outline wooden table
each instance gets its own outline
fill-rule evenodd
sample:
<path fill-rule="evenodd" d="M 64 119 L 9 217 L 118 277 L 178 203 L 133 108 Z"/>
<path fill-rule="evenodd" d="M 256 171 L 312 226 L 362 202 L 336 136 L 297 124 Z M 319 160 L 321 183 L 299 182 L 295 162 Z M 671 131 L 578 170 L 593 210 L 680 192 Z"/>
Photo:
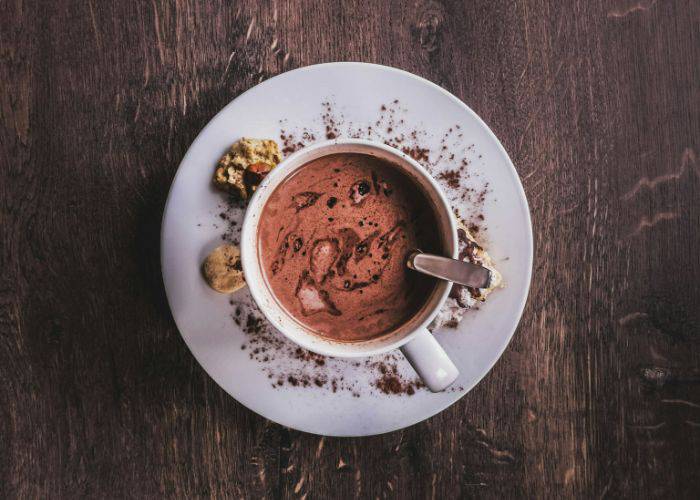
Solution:
<path fill-rule="evenodd" d="M 609 497 L 698 497 L 700 486 L 700 3 L 692 0 L 595 0 L 504 2 L 247 2 L 39 2 L 2 0 L 0 36 L 0 256 L 0 497 L 364 497 Z M 536 255 L 530 299 L 514 341 L 491 373 L 462 400 L 433 419 L 399 432 L 365 439 L 322 438 L 282 428 L 248 411 L 222 391 L 197 364 L 177 332 L 166 303 L 159 268 L 159 227 L 168 188 L 182 155 L 203 125 L 232 98 L 266 78 L 296 67 L 333 60 L 362 60 L 399 67 L 430 79 L 459 96 L 489 124 L 508 150 L 524 183 L 533 215 Z"/>

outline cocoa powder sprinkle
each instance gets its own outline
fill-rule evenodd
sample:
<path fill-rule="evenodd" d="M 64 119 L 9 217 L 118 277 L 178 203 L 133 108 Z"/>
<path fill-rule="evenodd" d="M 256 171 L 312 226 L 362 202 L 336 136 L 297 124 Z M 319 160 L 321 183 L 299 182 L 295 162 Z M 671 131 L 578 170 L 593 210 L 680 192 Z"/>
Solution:
<path fill-rule="evenodd" d="M 419 128 L 410 128 L 404 119 L 406 112 L 397 98 L 378 107 L 378 115 L 371 125 L 357 125 L 349 121 L 336 109 L 331 99 L 322 101 L 317 125 L 300 128 L 288 126 L 288 120 L 281 120 L 279 138 L 283 155 L 287 156 L 321 139 L 333 139 L 341 137 L 363 138 L 383 143 L 398 149 L 423 165 L 438 181 L 451 199 L 464 201 L 473 213 L 459 215 L 473 233 L 485 230 L 482 208 L 491 191 L 487 183 L 479 186 L 478 180 L 469 169 L 472 161 L 477 161 L 473 144 L 467 144 L 459 123 L 449 126 L 435 149 L 431 150 L 427 145 L 432 134 Z M 361 398 L 361 391 L 357 381 L 345 380 L 344 374 L 347 368 L 366 370 L 371 374 L 370 384 L 376 393 L 394 396 L 411 396 L 426 388 L 416 375 L 404 376 L 398 366 L 404 362 L 400 354 L 392 353 L 360 361 L 346 361 L 324 357 L 305 350 L 289 342 L 271 327 L 251 300 L 232 300 L 232 319 L 243 331 L 246 337 L 240 348 L 248 353 L 250 359 L 258 363 L 274 388 L 327 390 L 334 393 L 344 391 Z M 239 244 L 241 222 L 245 208 L 239 201 L 231 199 L 222 205 L 217 213 L 225 228 L 223 239 L 233 244 Z M 295 251 L 303 250 L 304 241 L 293 241 Z M 391 188 L 382 187 L 384 195 L 391 196 Z M 457 386 L 448 391 L 464 391 L 463 387 Z M 328 205 L 331 209 L 337 200 L 328 200 Z"/>

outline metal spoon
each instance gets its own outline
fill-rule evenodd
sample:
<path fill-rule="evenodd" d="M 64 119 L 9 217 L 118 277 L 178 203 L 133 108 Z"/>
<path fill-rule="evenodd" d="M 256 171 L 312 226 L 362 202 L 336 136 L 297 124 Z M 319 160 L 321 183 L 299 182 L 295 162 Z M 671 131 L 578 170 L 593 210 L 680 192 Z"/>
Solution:
<path fill-rule="evenodd" d="M 482 266 L 468 262 L 431 254 L 424 253 L 418 250 L 409 255 L 407 262 L 407 266 L 411 269 L 435 277 L 463 285 L 476 288 L 488 288 L 491 283 L 492 278 L 492 274 L 490 270 Z"/>

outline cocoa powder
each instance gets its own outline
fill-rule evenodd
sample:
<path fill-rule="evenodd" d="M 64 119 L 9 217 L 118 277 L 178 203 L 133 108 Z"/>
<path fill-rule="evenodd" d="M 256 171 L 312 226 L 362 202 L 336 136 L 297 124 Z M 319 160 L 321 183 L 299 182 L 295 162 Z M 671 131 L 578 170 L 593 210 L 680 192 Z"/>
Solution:
<path fill-rule="evenodd" d="M 361 138 L 378 141 L 398 149 L 420 163 L 438 180 L 450 200 L 459 200 L 469 207 L 469 213 L 461 214 L 455 209 L 455 214 L 474 233 L 486 230 L 482 208 L 490 193 L 489 184 L 481 182 L 469 168 L 472 162 L 481 160 L 481 155 L 475 155 L 473 144 L 466 142 L 460 124 L 451 125 L 442 135 L 437 149 L 431 150 L 428 145 L 432 136 L 427 130 L 407 126 L 405 118 L 407 111 L 397 99 L 380 105 L 377 110 L 377 117 L 369 124 L 357 125 L 347 120 L 330 99 L 322 101 L 317 126 L 299 128 L 290 126 L 287 120 L 281 120 L 279 137 L 285 157 L 321 139 L 333 139 L 342 137 Z M 248 296 L 245 300 L 232 300 L 232 318 L 247 336 L 240 349 L 247 351 L 250 359 L 258 363 L 274 388 L 290 387 L 297 389 L 309 388 L 334 392 L 348 391 L 355 397 L 361 397 L 361 389 L 356 381 L 346 380 L 344 374 L 349 367 L 371 373 L 371 389 L 381 395 L 410 396 L 426 388 L 418 377 L 402 375 L 398 364 L 404 362 L 400 354 L 392 353 L 361 361 L 343 360 L 325 357 L 305 350 L 292 343 L 273 329 Z M 219 215 L 224 224 L 225 231 L 221 238 L 238 245 L 244 208 L 238 201 L 231 199 L 222 205 Z M 460 385 L 447 390 L 453 392 L 465 390 Z"/>

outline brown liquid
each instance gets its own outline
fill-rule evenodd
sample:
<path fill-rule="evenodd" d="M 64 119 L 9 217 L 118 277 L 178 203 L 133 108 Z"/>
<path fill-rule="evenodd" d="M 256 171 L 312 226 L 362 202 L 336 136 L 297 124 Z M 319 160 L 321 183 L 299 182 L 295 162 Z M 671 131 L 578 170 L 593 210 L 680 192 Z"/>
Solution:
<path fill-rule="evenodd" d="M 391 164 L 368 155 L 354 154 L 335 154 L 312 161 L 302 167 L 274 191 L 263 210 L 258 233 L 259 250 L 265 275 L 271 290 L 282 306 L 302 324 L 318 335 L 342 341 L 362 341 L 389 333 L 410 319 L 429 297 L 435 285 L 434 279 L 407 269 L 406 256 L 414 249 L 438 253 L 441 247 L 436 218 L 428 200 L 410 179 Z"/>

